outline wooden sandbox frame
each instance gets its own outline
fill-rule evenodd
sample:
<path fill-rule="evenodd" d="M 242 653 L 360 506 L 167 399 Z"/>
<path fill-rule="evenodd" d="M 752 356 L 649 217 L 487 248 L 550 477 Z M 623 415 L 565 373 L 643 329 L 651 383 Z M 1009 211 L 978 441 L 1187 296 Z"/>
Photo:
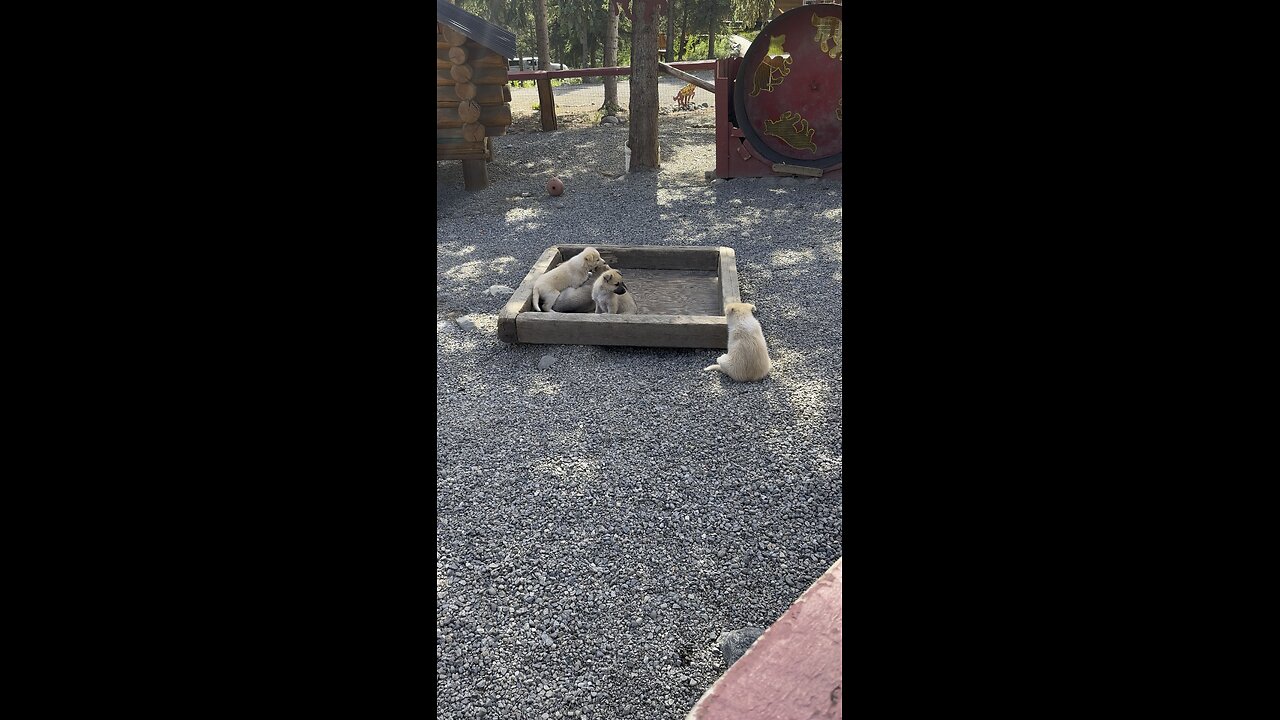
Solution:
<path fill-rule="evenodd" d="M 633 276 L 677 275 L 690 271 L 715 279 L 718 290 L 717 313 L 704 301 L 696 314 L 679 314 L 683 308 L 677 282 L 666 281 L 667 287 L 677 287 L 676 293 L 660 298 L 637 293 L 639 307 L 659 310 L 652 314 L 613 315 L 589 313 L 558 313 L 532 311 L 532 285 L 543 273 L 583 251 L 588 245 L 560 244 L 546 249 L 498 315 L 498 335 L 500 340 L 510 343 L 598 345 L 726 349 L 728 336 L 724 305 L 741 301 L 734 249 L 722 246 L 692 247 L 593 245 L 609 265 L 628 277 L 628 271 L 634 271 Z"/>

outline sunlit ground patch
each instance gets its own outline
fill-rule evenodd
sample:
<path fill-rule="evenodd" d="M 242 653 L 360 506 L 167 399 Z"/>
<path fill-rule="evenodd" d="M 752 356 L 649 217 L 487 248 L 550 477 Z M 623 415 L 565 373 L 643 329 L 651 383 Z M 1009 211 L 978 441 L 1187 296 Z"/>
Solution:
<path fill-rule="evenodd" d="M 810 249 L 804 250 L 781 250 L 773 252 L 770 257 L 772 264 L 778 266 L 792 266 L 804 263 L 812 262 L 817 259 L 814 250 Z"/>
<path fill-rule="evenodd" d="M 516 262 L 515 257 L 508 256 L 499 258 L 471 261 L 453 266 L 441 273 L 445 277 L 456 282 L 469 281 L 480 282 L 506 272 L 508 264 Z"/>

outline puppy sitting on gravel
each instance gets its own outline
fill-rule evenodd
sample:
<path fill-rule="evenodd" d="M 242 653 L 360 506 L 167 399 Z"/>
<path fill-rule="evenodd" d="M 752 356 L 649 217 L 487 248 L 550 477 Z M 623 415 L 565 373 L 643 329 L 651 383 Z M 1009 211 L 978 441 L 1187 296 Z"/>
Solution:
<path fill-rule="evenodd" d="M 560 294 L 567 289 L 576 288 L 586 283 L 591 271 L 604 264 L 600 254 L 595 248 L 588 247 L 573 257 L 541 275 L 534 283 L 532 294 L 532 306 L 535 311 L 543 312 L 542 305 L 546 305 L 546 311 L 555 312 L 554 307 Z"/>
<path fill-rule="evenodd" d="M 597 313 L 608 314 L 627 314 L 636 312 L 636 308 L 633 294 L 628 291 L 624 283 L 622 274 L 614 269 L 602 273 L 593 285 L 592 296 L 595 303 Z"/>
<path fill-rule="evenodd" d="M 756 306 L 748 303 L 731 303 L 726 306 L 728 333 L 727 353 L 717 358 L 717 364 L 704 368 L 704 372 L 718 370 L 735 380 L 744 382 L 761 380 L 771 371 L 771 363 L 760 323 L 753 315 Z"/>
<path fill-rule="evenodd" d="M 591 273 L 587 282 L 580 286 L 568 289 L 562 292 L 553 307 L 553 311 L 565 313 L 595 313 L 595 303 L 592 296 L 594 283 L 603 273 L 613 269 L 608 264 L 603 263 L 596 270 Z"/>

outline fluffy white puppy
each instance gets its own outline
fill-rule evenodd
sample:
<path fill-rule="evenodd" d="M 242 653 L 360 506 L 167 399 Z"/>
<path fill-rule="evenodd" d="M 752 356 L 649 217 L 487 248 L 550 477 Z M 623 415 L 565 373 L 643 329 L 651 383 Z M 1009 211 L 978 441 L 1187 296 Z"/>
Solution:
<path fill-rule="evenodd" d="M 610 314 L 620 314 L 635 313 L 636 309 L 633 294 L 629 292 L 624 283 L 622 273 L 611 269 L 600 274 L 599 278 L 593 284 L 592 295 L 597 313 Z"/>
<path fill-rule="evenodd" d="M 532 306 L 535 311 L 543 311 L 541 306 L 545 305 L 547 311 L 555 312 L 554 307 L 560 294 L 567 289 L 576 288 L 586 283 L 591 271 L 603 263 L 600 253 L 594 248 L 589 247 L 573 257 L 541 275 L 534 283 L 532 294 Z"/>
<path fill-rule="evenodd" d="M 554 311 L 564 313 L 595 313 L 595 303 L 592 297 L 594 282 L 602 274 L 612 269 L 608 264 L 603 263 L 596 270 L 591 273 L 587 282 L 580 286 L 568 289 L 562 292 L 553 307 Z"/>
<path fill-rule="evenodd" d="M 768 375 L 771 369 L 771 363 L 760 323 L 753 315 L 756 306 L 748 303 L 731 303 L 726 306 L 728 333 L 727 353 L 717 358 L 717 363 L 703 369 L 705 372 L 718 370 L 736 381 L 758 381 Z"/>

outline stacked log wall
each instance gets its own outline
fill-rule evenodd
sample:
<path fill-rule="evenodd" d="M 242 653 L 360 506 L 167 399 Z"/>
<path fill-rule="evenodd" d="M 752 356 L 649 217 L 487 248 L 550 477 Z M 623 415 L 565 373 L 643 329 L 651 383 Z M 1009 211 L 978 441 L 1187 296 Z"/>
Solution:
<path fill-rule="evenodd" d="M 492 158 L 488 138 L 504 135 L 512 121 L 510 106 L 511 95 L 507 80 L 507 60 L 451 28 L 437 23 L 437 109 L 436 116 L 437 138 L 437 160 Z"/>

